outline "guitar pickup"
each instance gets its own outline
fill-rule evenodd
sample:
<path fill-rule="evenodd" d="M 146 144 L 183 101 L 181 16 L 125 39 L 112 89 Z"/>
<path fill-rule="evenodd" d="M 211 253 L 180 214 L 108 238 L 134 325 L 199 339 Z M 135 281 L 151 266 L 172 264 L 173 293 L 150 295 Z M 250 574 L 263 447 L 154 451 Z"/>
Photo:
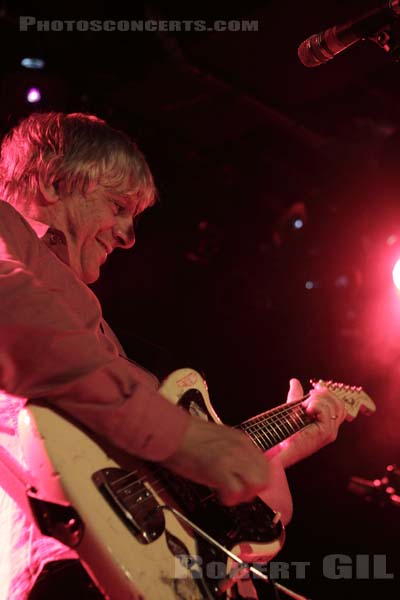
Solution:
<path fill-rule="evenodd" d="M 118 516 L 122 519 L 138 541 L 143 544 L 148 544 L 159 538 L 165 530 L 165 518 L 156 499 L 148 488 L 144 486 L 141 478 L 120 468 L 106 468 L 97 471 L 92 475 L 92 479 L 99 490 Z"/>

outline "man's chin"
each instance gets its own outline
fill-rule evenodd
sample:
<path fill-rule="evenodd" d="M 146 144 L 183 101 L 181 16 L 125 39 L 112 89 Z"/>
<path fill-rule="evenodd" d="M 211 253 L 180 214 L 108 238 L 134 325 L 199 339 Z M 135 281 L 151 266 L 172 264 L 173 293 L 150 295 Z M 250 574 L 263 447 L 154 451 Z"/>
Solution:
<path fill-rule="evenodd" d="M 91 284 L 98 280 L 98 279 L 100 275 L 100 270 L 99 268 L 88 271 L 82 271 L 80 278 L 78 274 L 78 276 L 83 282 L 87 284 Z"/>
<path fill-rule="evenodd" d="M 90 284 L 96 282 L 100 275 L 100 265 L 98 261 L 90 260 L 81 260 L 74 263 L 70 264 L 70 266 L 73 271 L 78 278 L 79 279 L 86 284 Z"/>
<path fill-rule="evenodd" d="M 100 274 L 98 271 L 96 275 L 86 276 L 84 280 L 85 283 L 87 284 L 91 284 L 98 280 Z"/>

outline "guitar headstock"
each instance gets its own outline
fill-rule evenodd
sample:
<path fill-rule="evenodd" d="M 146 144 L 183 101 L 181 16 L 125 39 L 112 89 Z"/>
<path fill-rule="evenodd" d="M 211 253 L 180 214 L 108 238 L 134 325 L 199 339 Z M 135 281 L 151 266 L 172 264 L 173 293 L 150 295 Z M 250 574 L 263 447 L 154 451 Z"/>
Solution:
<path fill-rule="evenodd" d="M 344 400 L 346 411 L 347 411 L 346 420 L 351 421 L 357 416 L 359 411 L 367 415 L 372 415 L 376 410 L 376 406 L 372 399 L 366 394 L 362 387 L 352 386 L 341 383 L 337 383 L 332 381 L 316 380 L 311 380 L 311 384 L 315 387 L 319 384 L 325 387 L 336 396 Z"/>

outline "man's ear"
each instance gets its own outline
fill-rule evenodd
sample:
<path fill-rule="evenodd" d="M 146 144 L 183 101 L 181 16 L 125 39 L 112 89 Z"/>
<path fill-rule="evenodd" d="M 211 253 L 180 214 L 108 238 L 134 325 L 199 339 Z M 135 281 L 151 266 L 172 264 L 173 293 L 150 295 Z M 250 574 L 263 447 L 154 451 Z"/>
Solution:
<path fill-rule="evenodd" d="M 48 205 L 52 205 L 56 203 L 60 199 L 59 195 L 54 186 L 54 184 L 47 185 L 41 176 L 39 176 L 39 187 L 42 197 L 44 203 Z"/>

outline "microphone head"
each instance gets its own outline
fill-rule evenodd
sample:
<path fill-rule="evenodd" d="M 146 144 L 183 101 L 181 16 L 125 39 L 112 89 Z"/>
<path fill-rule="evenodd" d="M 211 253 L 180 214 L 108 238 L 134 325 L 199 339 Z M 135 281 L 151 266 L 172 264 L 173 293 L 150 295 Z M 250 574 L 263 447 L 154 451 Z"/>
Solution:
<path fill-rule="evenodd" d="M 316 34 L 312 35 L 301 44 L 298 49 L 298 56 L 303 65 L 307 67 L 315 67 L 328 62 L 337 55 L 357 42 L 361 41 L 364 37 L 357 32 L 353 31 L 349 25 L 344 26 L 335 26 Z"/>
<path fill-rule="evenodd" d="M 321 44 L 321 34 L 314 34 L 302 42 L 298 48 L 298 56 L 302 64 L 306 67 L 311 68 L 316 67 L 327 62 L 330 58 L 323 55 L 319 49 Z"/>

